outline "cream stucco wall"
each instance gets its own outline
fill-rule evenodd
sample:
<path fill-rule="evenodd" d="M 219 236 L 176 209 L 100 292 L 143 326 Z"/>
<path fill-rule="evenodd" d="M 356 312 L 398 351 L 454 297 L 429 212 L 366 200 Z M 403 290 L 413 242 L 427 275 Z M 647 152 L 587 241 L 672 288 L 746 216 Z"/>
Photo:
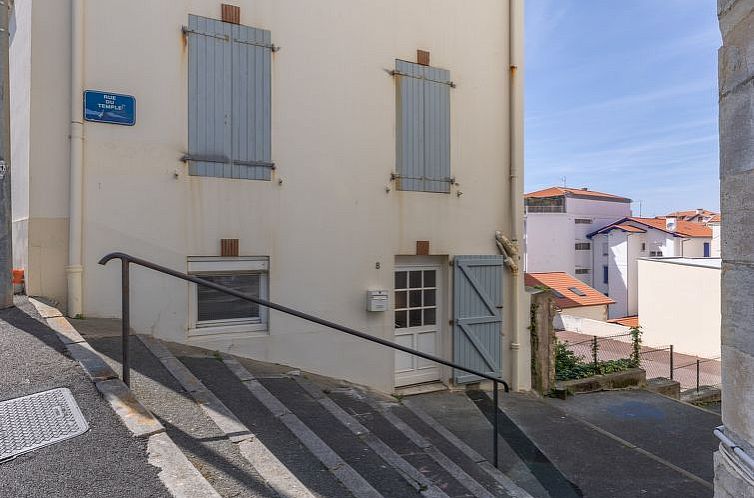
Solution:
<path fill-rule="evenodd" d="M 672 259 L 639 259 L 638 264 L 639 290 L 638 295 L 639 304 L 638 310 L 645 342 L 651 344 L 673 344 L 677 352 L 711 357 L 720 356 L 720 323 L 721 319 L 720 296 L 720 267 L 708 267 L 684 264 Z"/>
<path fill-rule="evenodd" d="M 565 309 L 561 311 L 561 314 L 565 314 L 571 316 L 585 318 L 598 321 L 607 321 L 608 317 L 608 305 L 597 305 L 595 306 L 583 306 Z"/>
<path fill-rule="evenodd" d="M 462 254 L 497 254 L 493 231 L 513 232 L 509 216 L 508 4 L 494 0 L 478 1 L 473 8 L 458 0 L 385 1 L 332 0 L 329 4 L 288 0 L 239 1 L 242 24 L 271 30 L 273 42 L 283 48 L 272 56 L 272 155 L 277 168 L 271 182 L 191 177 L 180 158 L 187 150 L 187 45 L 181 29 L 190 14 L 219 18 L 220 1 L 178 0 L 168 2 L 99 0 L 85 3 L 85 88 L 135 95 L 138 119 L 134 127 L 84 123 L 84 315 L 120 316 L 119 271 L 115 264 L 103 268 L 96 262 L 109 251 L 124 251 L 185 272 L 189 255 L 219 255 L 220 238 L 239 238 L 241 254 L 270 256 L 270 299 L 392 340 L 393 313 L 367 313 L 364 304 L 366 289 L 392 289 L 395 257 L 414 254 L 416 240 L 430 240 L 431 253 L 449 258 Z M 239 334 L 203 339 L 187 339 L 189 287 L 176 280 L 135 268 L 132 278 L 132 325 L 136 331 L 285 364 L 392 390 L 393 352 L 272 311 L 267 334 Z M 458 183 L 449 194 L 397 192 L 389 177 L 395 166 L 395 82 L 388 72 L 398 59 L 414 60 L 418 48 L 431 51 L 432 65 L 448 69 L 457 87 L 451 91 L 451 166 Z M 32 105 L 32 150 L 44 132 L 52 137 L 49 148 L 31 154 L 31 213 L 56 225 L 43 247 L 54 247 L 67 215 L 67 119 L 54 110 L 50 121 L 33 128 L 38 110 Z M 68 3 L 36 0 L 33 14 L 42 17 L 32 37 L 50 51 L 36 58 L 58 76 L 31 83 L 38 107 L 50 104 L 45 92 L 68 94 L 70 41 Z M 67 254 L 64 243 L 55 253 L 58 260 L 49 271 L 63 273 Z M 511 278 L 506 278 L 504 317 L 514 305 Z M 505 319 L 505 356 L 515 324 Z M 528 372 L 528 340 L 520 339 L 522 356 Z M 518 328 L 524 335 L 528 313 L 521 312 Z M 511 377 L 511 363 L 506 355 L 504 377 Z M 34 170 L 51 174 L 35 183 Z M 519 387 L 528 387 L 528 377 L 522 374 Z M 59 105 L 64 114 L 70 105 Z"/>

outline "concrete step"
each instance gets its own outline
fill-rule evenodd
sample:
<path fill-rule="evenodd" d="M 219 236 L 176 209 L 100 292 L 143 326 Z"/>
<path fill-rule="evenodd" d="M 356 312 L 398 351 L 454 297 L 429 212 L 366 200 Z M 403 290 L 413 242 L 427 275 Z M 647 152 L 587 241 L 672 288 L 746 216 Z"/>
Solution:
<path fill-rule="evenodd" d="M 243 456 L 237 444 L 229 440 L 156 357 L 137 340 L 133 340 L 131 346 L 131 389 L 144 406 L 154 414 L 164 426 L 167 433 L 186 456 L 222 497 L 260 497 L 275 496 L 257 470 Z M 120 373 L 120 339 L 115 337 L 89 338 L 88 341 L 116 371 Z"/>
<path fill-rule="evenodd" d="M 463 391 L 450 393 L 437 393 L 415 396 L 403 400 L 403 405 L 407 411 L 398 411 L 399 416 L 410 418 L 409 412 L 429 425 L 443 436 L 440 440 L 433 439 L 432 432 L 428 432 L 424 435 L 440 447 L 442 440 L 448 441 L 471 459 L 480 461 L 479 467 L 512 493 L 520 490 L 537 498 L 558 497 L 558 494 L 551 494 L 539 481 L 527 464 L 502 436 L 498 440 L 499 462 L 499 471 L 490 464 L 493 457 L 492 440 L 493 430 L 491 424 L 484 414 L 469 398 Z M 441 446 L 446 453 L 452 455 L 451 450 Z M 456 461 L 463 462 L 463 460 L 454 458 Z M 416 421 L 413 426 L 418 427 Z"/>
<path fill-rule="evenodd" d="M 132 386 L 136 394 L 161 421 L 191 461 L 222 496 L 279 496 L 309 498 L 316 496 L 395 497 L 423 496 L 436 498 L 516 496 L 524 498 L 530 495 L 492 467 L 486 459 L 466 448 L 444 428 L 433 429 L 430 424 L 393 398 L 328 379 L 283 370 L 279 367 L 177 344 L 168 344 L 140 335 L 132 344 Z M 119 371 L 120 342 L 118 337 L 89 337 L 92 344 Z"/>

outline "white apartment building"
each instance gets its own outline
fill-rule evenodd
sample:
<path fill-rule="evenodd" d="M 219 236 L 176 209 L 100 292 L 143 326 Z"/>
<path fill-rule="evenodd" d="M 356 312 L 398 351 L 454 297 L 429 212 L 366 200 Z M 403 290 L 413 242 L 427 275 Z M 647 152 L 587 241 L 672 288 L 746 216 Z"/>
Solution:
<path fill-rule="evenodd" d="M 718 214 L 712 217 L 706 224 L 711 228 L 712 232 L 711 253 L 711 257 L 717 258 L 721 258 L 721 233 L 722 227 L 721 216 Z"/>
<path fill-rule="evenodd" d="M 592 257 L 592 241 L 588 238 L 588 234 L 612 223 L 617 220 L 631 215 L 631 199 L 581 188 L 553 187 L 525 194 L 525 268 L 528 273 L 543 272 L 565 272 L 572 275 L 589 285 L 593 284 L 594 276 Z"/>
<path fill-rule="evenodd" d="M 523 33 L 522 2 L 434 0 L 364 2 L 285 0 L 238 0 L 231 7 L 214 0 L 15 0 L 11 15 L 11 100 L 15 266 L 25 268 L 28 293 L 55 299 L 73 316 L 120 317 L 120 266 L 97 264 L 102 255 L 118 250 L 185 272 L 478 369 L 501 375 L 515 389 L 529 389 L 528 305 L 521 271 L 514 273 L 504 265 L 495 242 L 496 230 L 519 242 L 523 234 Z M 286 365 L 392 392 L 396 387 L 423 382 L 465 382 L 451 370 L 324 327 L 222 295 L 152 271 L 134 268 L 131 277 L 131 326 L 138 333 Z"/>
<path fill-rule="evenodd" d="M 719 357 L 721 345 L 720 327 L 721 323 L 721 260 L 717 258 L 690 258 L 639 258 L 638 263 L 638 309 L 644 340 L 649 344 L 666 345 L 672 344 L 677 352 L 710 358 Z M 674 312 L 680 302 L 685 304 L 684 312 Z"/>
<path fill-rule="evenodd" d="M 617 301 L 609 307 L 609 318 L 617 318 L 636 315 L 638 311 L 638 281 L 637 262 L 640 258 L 683 257 L 690 258 L 711 256 L 712 229 L 702 224 L 689 221 L 679 221 L 671 219 L 626 217 L 587 235 L 593 244 L 593 265 L 596 274 L 592 287 Z M 639 318 L 643 326 L 643 318 L 640 314 Z"/>

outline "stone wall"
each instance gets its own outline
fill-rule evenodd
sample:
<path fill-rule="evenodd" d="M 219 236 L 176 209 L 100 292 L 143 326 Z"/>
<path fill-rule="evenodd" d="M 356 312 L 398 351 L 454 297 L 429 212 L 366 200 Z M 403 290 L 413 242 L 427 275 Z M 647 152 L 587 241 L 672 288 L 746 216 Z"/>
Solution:
<path fill-rule="evenodd" d="M 754 455 L 754 310 L 751 292 L 754 287 L 754 196 L 754 0 L 718 0 L 718 14 L 723 42 L 719 55 L 720 146 L 722 269 L 721 289 L 722 383 L 722 415 L 726 435 L 750 455 Z M 715 497 L 754 497 L 754 479 L 743 460 L 722 449 L 715 454 Z"/>
<path fill-rule="evenodd" d="M 532 389 L 543 394 L 548 393 L 555 385 L 555 334 L 553 324 L 556 312 L 552 291 L 543 291 L 531 295 L 531 312 L 530 319 L 532 366 Z"/>

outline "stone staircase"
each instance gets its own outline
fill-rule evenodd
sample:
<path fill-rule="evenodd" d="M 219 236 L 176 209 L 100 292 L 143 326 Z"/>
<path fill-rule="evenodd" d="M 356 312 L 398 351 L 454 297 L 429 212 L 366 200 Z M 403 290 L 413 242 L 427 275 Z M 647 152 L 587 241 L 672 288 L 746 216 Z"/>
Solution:
<path fill-rule="evenodd" d="M 132 391 L 163 424 L 168 434 L 221 496 L 340 497 L 500 497 L 559 496 L 543 486 L 502 438 L 499 443 L 503 473 L 490 464 L 492 427 L 482 411 L 461 392 L 452 399 L 463 417 L 461 431 L 435 419 L 432 404 L 423 405 L 421 395 L 399 401 L 352 385 L 271 365 L 182 345 L 164 343 L 145 335 L 132 342 Z M 90 336 L 86 339 L 117 371 L 120 352 L 119 337 Z M 465 432 L 466 428 L 475 428 L 470 438 Z"/>

